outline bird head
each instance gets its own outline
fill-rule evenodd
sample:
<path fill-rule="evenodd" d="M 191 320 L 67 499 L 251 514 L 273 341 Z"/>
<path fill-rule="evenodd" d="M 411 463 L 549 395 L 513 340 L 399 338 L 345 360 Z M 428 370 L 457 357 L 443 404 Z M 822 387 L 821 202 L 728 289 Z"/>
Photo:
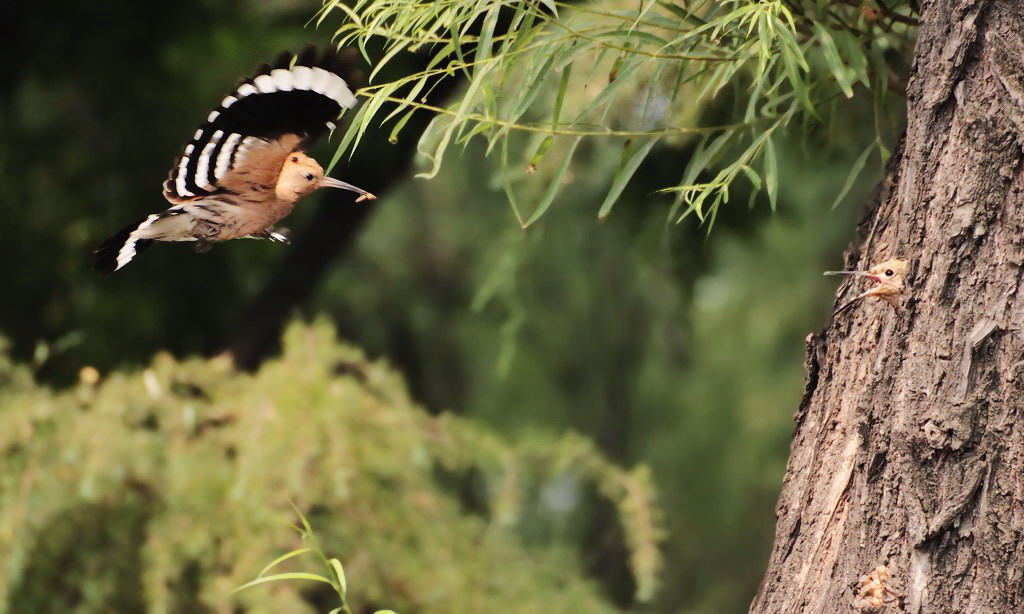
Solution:
<path fill-rule="evenodd" d="M 344 189 L 358 193 L 357 202 L 364 200 L 375 200 L 374 195 L 360 188 L 342 181 L 325 176 L 323 168 L 314 159 L 300 152 L 293 152 L 287 157 L 280 173 L 276 187 L 276 195 L 280 200 L 293 202 L 321 188 L 327 187 Z"/>
<path fill-rule="evenodd" d="M 898 259 L 893 258 L 874 265 L 867 270 L 858 270 L 828 271 L 824 275 L 852 275 L 866 277 L 878 284 L 883 284 L 901 287 L 908 268 L 908 264 L 906 260 Z"/>

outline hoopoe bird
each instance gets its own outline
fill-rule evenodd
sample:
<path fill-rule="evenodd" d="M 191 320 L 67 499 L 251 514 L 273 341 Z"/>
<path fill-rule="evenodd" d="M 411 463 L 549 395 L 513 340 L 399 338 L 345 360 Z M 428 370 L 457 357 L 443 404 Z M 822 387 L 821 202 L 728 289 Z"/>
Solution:
<path fill-rule="evenodd" d="M 844 311 L 861 299 L 870 298 L 878 298 L 887 302 L 895 309 L 899 310 L 899 302 L 903 292 L 905 278 L 908 268 L 907 261 L 900 259 L 888 259 L 871 267 L 866 271 L 827 271 L 823 275 L 852 275 L 865 277 L 877 284 L 848 301 L 835 310 L 833 317 Z"/>
<path fill-rule="evenodd" d="M 164 211 L 143 217 L 101 243 L 94 251 L 94 267 L 105 275 L 126 266 L 136 255 L 158 241 L 195 241 L 197 252 L 205 252 L 216 242 L 239 238 L 261 238 L 287 243 L 287 237 L 273 225 L 290 213 L 301 198 L 321 188 L 338 188 L 358 193 L 357 202 L 376 199 L 374 195 L 349 183 L 327 177 L 317 161 L 303 153 L 318 137 L 331 130 L 342 113 L 356 105 L 356 99 L 344 76 L 352 71 L 332 47 L 319 56 L 315 47 L 309 45 L 298 56 L 283 52 L 272 65 L 262 64 L 252 78 L 243 79 L 202 124 L 173 166 L 163 186 L 163 196 L 173 205 Z"/>

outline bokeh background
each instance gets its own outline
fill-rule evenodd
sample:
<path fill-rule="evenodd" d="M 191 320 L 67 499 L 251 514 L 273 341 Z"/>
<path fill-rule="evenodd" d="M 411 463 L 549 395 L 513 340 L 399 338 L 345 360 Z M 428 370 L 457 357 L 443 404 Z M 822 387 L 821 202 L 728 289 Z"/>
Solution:
<path fill-rule="evenodd" d="M 386 130 L 366 136 L 353 164 L 341 164 L 333 174 L 382 195 L 373 205 L 356 205 L 341 194 L 318 194 L 304 201 L 287 221 L 297 244 L 314 231 L 324 241 L 323 210 L 340 211 L 311 282 L 285 297 L 290 321 L 321 323 L 290 328 L 292 336 L 315 335 L 314 351 L 295 340 L 283 357 L 277 329 L 265 354 L 273 367 L 242 376 L 213 356 L 268 332 L 250 316 L 291 290 L 270 280 L 308 277 L 309 262 L 288 257 L 294 246 L 240 240 L 197 255 L 187 246 L 158 246 L 115 275 L 100 278 L 90 269 L 90 248 L 127 222 L 164 206 L 159 187 L 179 149 L 211 107 L 237 79 L 283 50 L 330 42 L 332 29 L 309 24 L 319 5 L 311 0 L 217 0 L 11 3 L 0 9 L 6 85 L 0 91 L 0 200 L 5 226 L 1 247 L 0 333 L 7 341 L 0 391 L 1 557 L 0 601 L 11 611 L 182 611 L 330 610 L 323 594 L 302 589 L 291 602 L 280 591 L 231 596 L 229 579 L 249 577 L 290 545 L 269 519 L 288 513 L 287 496 L 311 507 L 328 550 L 366 572 L 349 580 L 369 603 L 413 611 L 575 611 L 744 612 L 756 589 L 773 538 L 773 507 L 784 470 L 793 415 L 803 386 L 803 338 L 826 320 L 835 287 L 820 271 L 838 267 L 859 204 L 879 173 L 870 167 L 839 207 L 829 209 L 863 143 L 871 106 L 780 145 L 780 197 L 777 212 L 737 190 L 710 232 L 695 219 L 665 224 L 672 197 L 654 191 L 677 180 L 693 144 L 660 147 L 641 167 L 611 216 L 598 223 L 596 213 L 621 154 L 616 146 L 587 142 L 556 204 L 536 226 L 520 230 L 481 145 L 450 152 L 436 179 L 412 179 L 414 131 L 389 144 Z M 411 423 L 445 413 L 508 444 L 556 449 L 566 433 L 579 434 L 615 466 L 649 468 L 664 538 L 654 599 L 639 603 L 622 518 L 600 489 L 553 470 L 524 487 L 514 523 L 495 513 L 487 463 L 421 468 L 412 482 L 403 458 L 431 436 L 400 438 L 383 426 L 361 460 L 384 467 L 375 486 L 351 486 L 365 501 L 402 506 L 419 491 L 448 502 L 423 515 L 355 505 L 338 492 L 338 467 L 355 458 L 330 452 L 363 441 L 351 434 L 398 405 Z M 224 444 L 225 456 L 210 453 L 198 427 L 174 431 L 184 406 L 242 428 L 265 402 L 284 415 L 284 423 Z M 219 463 L 241 463 L 247 449 L 259 449 L 250 482 L 304 459 L 310 463 L 234 500 L 238 474 L 224 468 L 223 483 L 204 489 Z M 332 378 L 354 387 L 352 411 L 329 404 Z M 532 569 L 514 583 L 496 579 L 518 565 Z M 365 394 L 378 369 L 388 395 Z M 328 160 L 337 143 L 324 142 L 311 153 Z M 498 532 L 501 546 L 465 547 Z M 211 544 L 233 539 L 232 551 L 210 555 Z M 155 554 L 177 541 L 191 545 L 175 554 Z M 449 536 L 426 538 L 438 525 L 451 527 Z M 408 579 L 402 591 L 392 572 Z"/>

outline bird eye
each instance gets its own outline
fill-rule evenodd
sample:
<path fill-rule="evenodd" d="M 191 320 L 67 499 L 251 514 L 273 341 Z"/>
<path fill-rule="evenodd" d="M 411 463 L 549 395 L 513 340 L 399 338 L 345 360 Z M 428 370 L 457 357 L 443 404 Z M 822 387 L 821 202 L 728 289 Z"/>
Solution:
<path fill-rule="evenodd" d="M 888 269 L 884 272 L 887 277 L 891 277 L 894 275 L 894 271 L 892 269 Z"/>
<path fill-rule="evenodd" d="M 306 173 L 305 178 L 307 181 L 311 181 L 314 179 L 314 175 L 310 173 Z"/>

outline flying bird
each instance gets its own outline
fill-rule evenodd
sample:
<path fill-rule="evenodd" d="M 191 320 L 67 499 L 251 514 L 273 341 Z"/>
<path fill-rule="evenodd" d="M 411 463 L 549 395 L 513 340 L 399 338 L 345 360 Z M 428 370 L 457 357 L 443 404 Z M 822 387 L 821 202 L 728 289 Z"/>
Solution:
<path fill-rule="evenodd" d="M 861 299 L 870 298 L 878 298 L 887 302 L 895 309 L 899 309 L 899 301 L 903 292 L 905 278 L 908 268 L 907 260 L 897 259 L 888 259 L 871 267 L 866 271 L 853 270 L 843 271 L 827 271 L 823 275 L 852 275 L 865 277 L 871 280 L 875 285 L 847 302 L 835 310 L 833 317 L 844 311 Z"/>
<path fill-rule="evenodd" d="M 323 187 L 339 188 L 360 194 L 356 202 L 376 199 L 374 195 L 349 183 L 328 177 L 317 161 L 303 153 L 316 139 L 331 130 L 342 113 L 357 104 L 350 83 L 353 70 L 338 52 L 329 47 L 321 54 L 311 45 L 298 54 L 282 53 L 272 65 L 262 64 L 252 78 L 243 79 L 206 118 L 176 161 L 163 185 L 163 195 L 171 205 L 167 210 L 140 218 L 103 242 L 94 251 L 94 268 L 105 275 L 121 268 L 156 241 L 194 241 L 198 252 L 208 251 L 214 242 L 238 238 L 261 238 L 287 243 L 287 236 L 273 225 L 289 214 L 301 198 Z"/>

